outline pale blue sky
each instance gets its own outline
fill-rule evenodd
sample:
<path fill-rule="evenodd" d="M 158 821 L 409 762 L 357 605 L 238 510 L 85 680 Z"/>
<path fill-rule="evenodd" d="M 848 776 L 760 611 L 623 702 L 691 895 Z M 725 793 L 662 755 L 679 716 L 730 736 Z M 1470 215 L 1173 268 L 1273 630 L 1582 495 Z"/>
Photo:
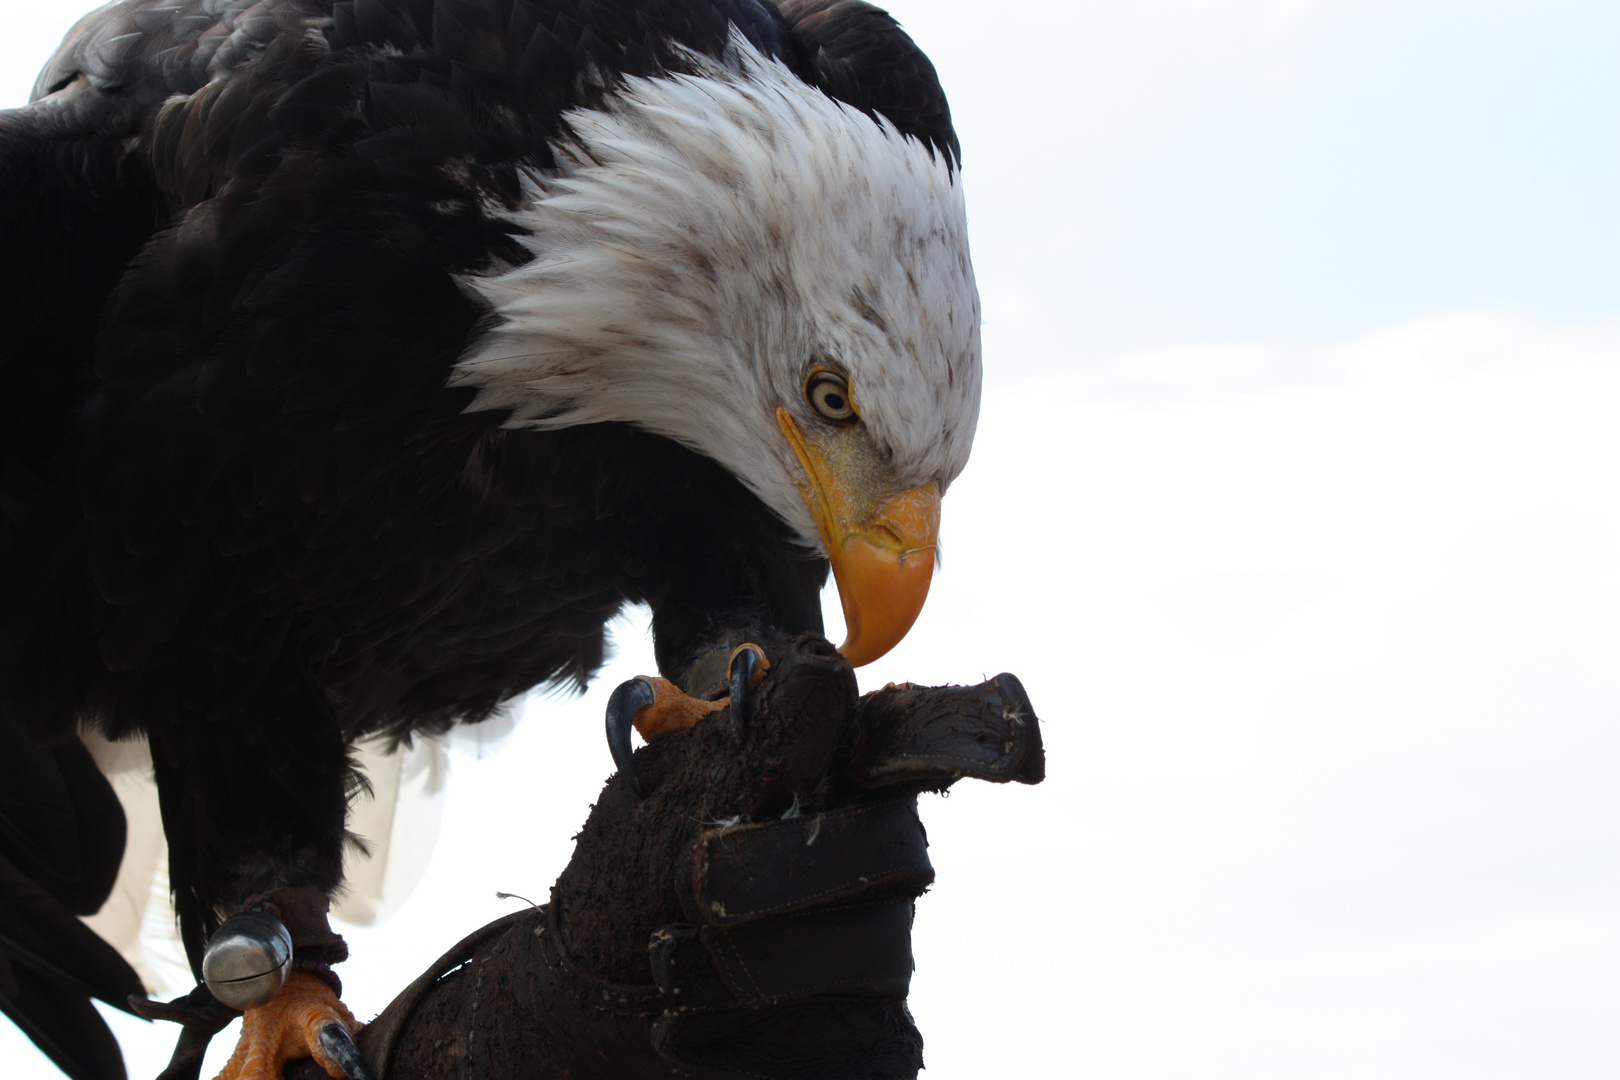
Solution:
<path fill-rule="evenodd" d="M 987 317 L 1000 364 L 1061 364 L 1136 349 L 1221 339 L 1331 340 L 1436 309 L 1509 306 L 1558 320 L 1620 313 L 1620 3 L 1462 3 L 1410 0 L 1404 3 L 1149 3 L 1141 5 L 1017 5 L 1002 26 L 976 4 L 921 2 L 893 7 L 932 51 L 950 90 L 965 149 L 979 273 L 992 302 Z"/>

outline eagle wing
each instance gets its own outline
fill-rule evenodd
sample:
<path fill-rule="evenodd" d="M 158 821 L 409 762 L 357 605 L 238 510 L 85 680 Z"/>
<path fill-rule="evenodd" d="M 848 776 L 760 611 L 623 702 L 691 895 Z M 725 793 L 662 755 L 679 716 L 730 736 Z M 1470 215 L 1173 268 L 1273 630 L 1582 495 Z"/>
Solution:
<path fill-rule="evenodd" d="M 0 717 L 0 1007 L 64 1072 L 78 1080 L 124 1075 L 116 1040 L 89 1000 L 94 997 L 126 1011 L 129 995 L 143 993 L 142 981 L 121 955 L 76 917 L 96 911 L 107 898 L 118 870 L 125 842 L 125 820 L 117 798 L 83 745 L 76 740 L 45 748 L 32 745 L 21 725 Z"/>

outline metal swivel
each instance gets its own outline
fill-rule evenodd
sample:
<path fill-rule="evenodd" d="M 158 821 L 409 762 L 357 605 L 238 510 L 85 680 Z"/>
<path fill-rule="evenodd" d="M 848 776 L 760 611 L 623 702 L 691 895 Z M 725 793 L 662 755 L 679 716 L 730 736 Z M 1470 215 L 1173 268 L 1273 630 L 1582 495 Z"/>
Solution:
<path fill-rule="evenodd" d="M 202 962 L 203 981 L 215 998 L 225 1005 L 241 1010 L 262 1007 L 275 998 L 285 982 L 293 962 L 293 943 L 289 931 L 279 920 L 263 912 L 244 912 L 231 917 L 210 938 Z"/>

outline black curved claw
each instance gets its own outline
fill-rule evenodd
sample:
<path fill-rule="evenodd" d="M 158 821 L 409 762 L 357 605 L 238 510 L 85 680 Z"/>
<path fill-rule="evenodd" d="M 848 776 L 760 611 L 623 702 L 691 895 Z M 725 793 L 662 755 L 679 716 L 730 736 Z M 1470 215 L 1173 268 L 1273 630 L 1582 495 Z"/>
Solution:
<path fill-rule="evenodd" d="M 646 678 L 636 677 L 621 684 L 611 694 L 606 711 L 606 735 L 615 766 L 638 798 L 645 794 L 635 770 L 630 735 L 635 716 L 642 709 L 653 704 L 655 700 L 654 688 Z"/>
<path fill-rule="evenodd" d="M 350 1080 L 375 1080 L 358 1048 L 342 1023 L 334 1020 L 322 1026 L 317 1033 L 322 1050 L 339 1065 Z"/>
<path fill-rule="evenodd" d="M 749 693 L 753 684 L 754 674 L 764 662 L 763 655 L 756 645 L 745 644 L 734 651 L 730 660 L 729 671 L 730 714 L 732 730 L 739 739 L 751 723 L 751 701 Z"/>

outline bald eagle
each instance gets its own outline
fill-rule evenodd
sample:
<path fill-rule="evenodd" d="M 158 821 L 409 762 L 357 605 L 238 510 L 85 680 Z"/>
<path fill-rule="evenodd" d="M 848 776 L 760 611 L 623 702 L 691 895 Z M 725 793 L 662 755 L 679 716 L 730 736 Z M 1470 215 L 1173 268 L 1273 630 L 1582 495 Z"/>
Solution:
<path fill-rule="evenodd" d="M 120 0 L 83 18 L 44 68 L 29 106 L 0 114 L 0 808 L 0 1006 L 74 1077 L 121 1076 L 117 1050 L 87 997 L 120 1006 L 140 985 L 123 961 L 70 916 L 96 909 L 110 886 L 124 835 L 118 806 L 75 737 L 82 730 L 150 740 L 183 938 L 196 968 L 210 932 L 267 890 L 339 888 L 346 804 L 358 784 L 346 752 L 362 736 L 432 732 L 479 719 L 537 684 L 584 684 L 604 660 L 604 624 L 630 602 L 650 606 L 659 672 L 683 694 L 739 646 L 822 629 L 818 594 L 831 568 L 850 632 L 843 651 L 858 665 L 893 647 L 920 611 L 936 555 L 940 497 L 967 462 L 979 408 L 980 346 L 956 138 L 933 66 L 887 14 L 858 0 Z"/>

